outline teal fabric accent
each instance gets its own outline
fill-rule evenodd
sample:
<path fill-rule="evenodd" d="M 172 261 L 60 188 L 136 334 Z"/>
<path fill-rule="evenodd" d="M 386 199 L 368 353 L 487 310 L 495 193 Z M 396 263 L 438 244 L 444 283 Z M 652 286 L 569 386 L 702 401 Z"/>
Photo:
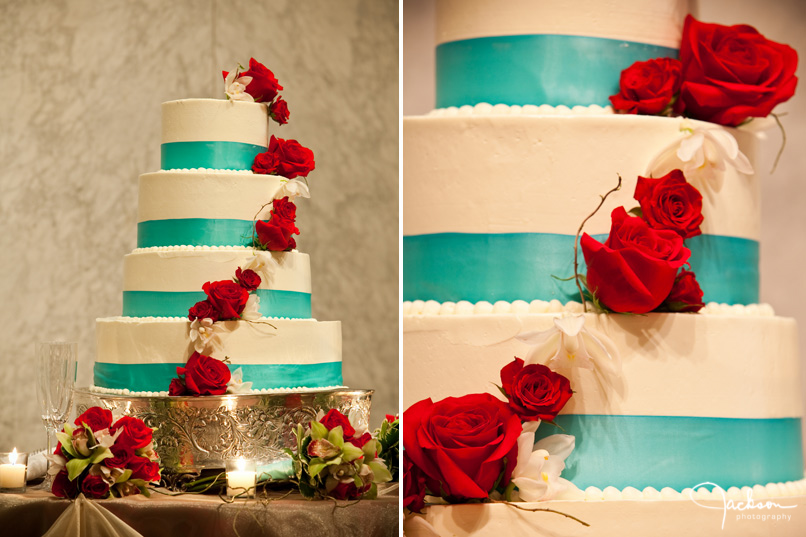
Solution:
<path fill-rule="evenodd" d="M 403 240 L 403 258 L 404 300 L 435 300 L 440 302 L 466 300 L 472 302 L 485 301 L 543 300 L 580 301 L 574 281 L 559 281 L 573 276 L 574 235 L 531 233 L 489 234 L 441 233 L 436 234 L 405 236 Z M 706 235 L 687 240 L 686 244 L 692 251 L 691 266 L 704 293 L 704 301 L 735 304 L 757 304 L 759 296 L 759 246 L 757 241 L 732 237 Z M 585 273 L 584 257 L 579 250 L 580 272 Z M 597 240 L 606 241 L 607 234 L 593 235 Z"/>
<path fill-rule="evenodd" d="M 130 291 L 123 291 L 123 315 L 133 317 L 182 317 L 187 316 L 189 308 L 198 302 L 206 299 L 206 295 L 203 291 L 193 292 Z M 259 310 L 262 315 L 268 317 L 311 318 L 311 297 L 310 293 L 280 290 L 257 289 L 255 292 L 260 298 Z"/>
<path fill-rule="evenodd" d="M 618 93 L 620 73 L 635 62 L 662 57 L 678 58 L 678 49 L 638 43 L 591 37 L 556 35 L 515 35 L 468 39 L 440 44 L 436 50 L 436 107 L 441 108 L 451 106 L 473 105 L 481 103 L 517 105 L 532 104 L 564 105 L 569 106 L 594 104 L 604 106 L 610 104 L 608 97 Z"/>
<path fill-rule="evenodd" d="M 226 364 L 231 371 L 241 367 L 244 381 L 253 383 L 252 389 L 269 389 L 303 387 L 343 386 L 341 362 L 328 362 L 317 364 Z M 171 380 L 177 376 L 176 367 L 183 367 L 185 363 L 151 364 L 119 364 L 96 362 L 94 368 L 94 386 L 112 389 L 128 389 L 132 391 L 167 391 Z"/>
<path fill-rule="evenodd" d="M 640 490 L 648 486 L 656 488 L 670 487 L 678 491 L 708 481 L 715 483 L 725 490 L 732 486 L 738 487 L 803 479 L 803 463 L 800 418 L 758 419 L 646 416 L 561 415 L 554 420 L 561 429 L 548 424 L 541 425 L 536 436 L 538 440 L 552 434 L 569 434 L 575 436 L 575 449 L 567 459 L 562 476 L 584 490 L 587 486 L 624 488 L 630 485 Z"/>
<path fill-rule="evenodd" d="M 266 464 L 261 464 L 256 467 L 257 475 L 257 480 L 260 481 L 268 479 L 275 480 L 285 480 L 295 475 L 292 461 L 290 458 Z"/>
<path fill-rule="evenodd" d="M 237 142 L 213 141 L 196 141 L 192 142 L 180 142 L 162 143 L 161 148 L 161 170 L 177 169 L 204 168 L 230 170 L 251 170 L 255 157 L 267 150 L 267 146 L 256 145 Z"/>
<path fill-rule="evenodd" d="M 180 245 L 203 246 L 251 246 L 254 229 L 254 222 L 249 220 L 189 218 L 187 219 L 170 219 L 139 222 L 137 228 L 137 247 L 141 248 Z"/>

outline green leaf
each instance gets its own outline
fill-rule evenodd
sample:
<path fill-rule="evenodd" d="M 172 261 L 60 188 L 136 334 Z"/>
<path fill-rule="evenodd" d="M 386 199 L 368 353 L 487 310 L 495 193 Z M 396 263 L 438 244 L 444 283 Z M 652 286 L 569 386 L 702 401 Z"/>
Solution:
<path fill-rule="evenodd" d="M 63 432 L 70 436 L 72 439 L 72 435 L 75 429 L 76 428 L 72 425 L 68 423 L 65 423 L 63 427 Z"/>
<path fill-rule="evenodd" d="M 328 437 L 328 431 L 326 426 L 317 421 L 311 421 L 311 435 L 313 439 L 319 439 Z"/>
<path fill-rule="evenodd" d="M 92 449 L 97 443 L 94 432 L 88 424 L 81 422 L 86 432 L 88 440 L 87 445 L 88 448 Z"/>
<path fill-rule="evenodd" d="M 628 214 L 632 214 L 634 216 L 641 218 L 643 218 L 643 213 L 641 207 L 639 206 L 640 207 L 635 207 L 628 211 Z"/>
<path fill-rule="evenodd" d="M 96 449 L 95 452 L 90 455 L 90 462 L 94 464 L 94 463 L 98 463 L 103 460 L 109 458 L 113 457 L 114 455 L 109 448 L 102 448 L 100 449 Z"/>
<path fill-rule="evenodd" d="M 126 482 L 130 478 L 132 474 L 132 470 L 131 469 L 127 469 L 116 479 L 115 483 L 121 483 Z"/>
<path fill-rule="evenodd" d="M 377 485 L 373 482 L 370 488 L 362 497 L 364 499 L 373 500 L 377 498 Z"/>
<path fill-rule="evenodd" d="M 392 480 L 392 476 L 390 471 L 381 461 L 375 460 L 367 464 L 373 472 L 374 476 L 374 483 L 381 483 L 388 482 Z"/>
<path fill-rule="evenodd" d="M 78 458 L 82 456 L 73 448 L 72 443 L 72 434 L 57 432 L 56 435 L 57 438 L 62 447 L 62 450 L 70 455 L 74 458 Z"/>
<path fill-rule="evenodd" d="M 374 440 L 369 441 L 361 448 L 364 455 L 364 463 L 375 459 L 375 452 L 378 451 L 377 440 L 373 439 Z"/>
<path fill-rule="evenodd" d="M 86 458 L 80 459 L 81 458 L 76 458 L 67 462 L 66 467 L 68 471 L 68 479 L 71 481 L 75 480 L 90 464 L 90 459 Z"/>
<path fill-rule="evenodd" d="M 343 434 L 343 430 L 342 426 L 338 426 L 328 432 L 327 439 L 333 444 L 341 449 L 345 445 Z"/>
<path fill-rule="evenodd" d="M 328 464 L 328 463 L 319 458 L 313 458 L 308 465 L 308 471 L 311 477 L 316 477 Z"/>
<path fill-rule="evenodd" d="M 362 449 L 355 446 L 351 443 L 347 442 L 349 443 L 344 443 L 342 450 L 342 457 L 345 462 L 351 462 L 355 460 L 364 456 L 364 453 Z"/>
<path fill-rule="evenodd" d="M 313 499 L 316 495 L 316 489 L 308 484 L 300 480 L 299 486 L 300 492 L 306 499 Z"/>

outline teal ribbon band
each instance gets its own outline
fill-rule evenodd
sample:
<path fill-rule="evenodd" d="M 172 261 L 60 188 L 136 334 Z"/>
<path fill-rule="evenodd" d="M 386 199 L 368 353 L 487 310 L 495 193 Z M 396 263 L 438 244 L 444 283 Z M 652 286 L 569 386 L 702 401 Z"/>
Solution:
<path fill-rule="evenodd" d="M 568 278 L 574 275 L 573 258 L 575 237 L 571 235 L 533 233 L 487 234 L 441 233 L 403 237 L 403 300 L 435 300 L 439 302 L 466 300 L 471 302 L 486 301 L 542 300 L 579 301 L 578 291 L 573 281 L 561 281 L 556 278 Z M 753 240 L 715 235 L 703 235 L 686 240 L 686 245 L 692 252 L 690 264 L 704 293 L 704 301 L 732 304 L 751 304 L 759 301 L 759 243 Z M 580 274 L 585 272 L 584 257 L 579 250 Z M 597 240 L 604 241 L 608 235 L 593 235 Z"/>
<path fill-rule="evenodd" d="M 252 389 L 270 389 L 304 387 L 314 388 L 318 387 L 343 386 L 341 362 L 326 362 L 315 364 L 226 364 L 231 371 L 241 367 L 244 382 L 252 382 Z M 96 362 L 94 366 L 94 386 L 112 389 L 128 389 L 135 392 L 148 391 L 167 391 L 172 379 L 177 377 L 176 368 L 183 367 L 185 363 L 131 364 L 120 364 Z"/>
<path fill-rule="evenodd" d="M 123 291 L 123 316 L 136 317 L 183 317 L 188 315 L 188 310 L 195 304 L 206 299 L 206 295 L 203 291 L 193 292 L 130 291 Z M 266 289 L 258 289 L 254 292 L 260 297 L 259 312 L 266 317 L 311 318 L 311 294 L 303 292 Z"/>
<path fill-rule="evenodd" d="M 436 106 L 440 108 L 483 103 L 516 105 L 533 104 L 564 105 L 568 106 L 597 104 L 603 106 L 610 104 L 608 97 L 618 93 L 620 73 L 635 62 L 662 57 L 678 58 L 678 49 L 603 38 L 560 35 L 516 35 L 477 38 L 444 43 L 436 47 Z"/>
<path fill-rule="evenodd" d="M 591 485 L 600 488 L 611 486 L 621 489 L 630 486 L 640 489 L 650 486 L 658 490 L 666 486 L 679 491 L 707 481 L 717 484 L 725 490 L 732 486 L 738 487 L 803 479 L 803 462 L 800 418 L 758 419 L 646 416 L 561 415 L 554 420 L 560 428 L 545 423 L 537 430 L 537 439 L 554 434 L 569 434 L 575 436 L 575 449 L 567 459 L 562 475 L 583 490 Z"/>
<path fill-rule="evenodd" d="M 180 245 L 201 246 L 251 246 L 254 229 L 254 222 L 249 220 L 189 218 L 187 219 L 176 219 L 154 220 L 139 222 L 137 226 L 137 247 L 141 248 Z"/>
<path fill-rule="evenodd" d="M 161 148 L 161 170 L 203 168 L 229 170 L 251 170 L 255 157 L 267 150 L 266 146 L 257 145 L 238 142 L 212 141 L 196 141 L 192 142 L 180 142 L 162 143 Z"/>

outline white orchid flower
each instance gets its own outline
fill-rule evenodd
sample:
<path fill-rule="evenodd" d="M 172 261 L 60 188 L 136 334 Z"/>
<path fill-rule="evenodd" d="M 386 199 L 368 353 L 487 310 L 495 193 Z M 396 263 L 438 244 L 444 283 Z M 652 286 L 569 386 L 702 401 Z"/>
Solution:
<path fill-rule="evenodd" d="M 256 252 L 248 258 L 241 268 L 244 270 L 250 269 L 259 274 L 265 282 L 271 282 L 275 271 L 279 268 L 279 262 L 269 253 L 260 253 Z"/>
<path fill-rule="evenodd" d="M 239 69 L 230 71 L 225 80 L 225 93 L 230 100 L 235 101 L 255 102 L 253 96 L 245 92 L 246 88 L 252 80 L 252 77 L 246 76 L 239 76 Z"/>
<path fill-rule="evenodd" d="M 116 431 L 114 435 L 109 435 L 109 428 L 100 430 L 95 433 L 96 441 L 97 442 L 96 446 L 100 446 L 104 448 L 109 448 L 114 444 L 117 439 L 123 432 L 124 428 L 120 428 Z"/>
<path fill-rule="evenodd" d="M 361 436 L 368 431 L 367 415 L 358 408 L 351 408 L 347 416 L 350 423 L 353 427 L 355 431 L 354 435 L 356 438 Z"/>
<path fill-rule="evenodd" d="M 604 336 L 596 336 L 585 328 L 585 315 L 577 314 L 554 318 L 554 327 L 547 330 L 527 332 L 517 335 L 516 339 L 534 347 L 526 355 L 525 364 L 547 363 L 559 368 L 567 368 L 578 367 L 586 369 L 594 369 L 596 365 L 601 368 L 620 370 L 620 360 L 613 345 L 608 345 L 613 350 L 612 354 L 603 341 Z"/>
<path fill-rule="evenodd" d="M 241 313 L 241 318 L 245 320 L 252 321 L 257 320 L 261 318 L 261 314 L 259 311 L 260 297 L 254 293 L 249 295 L 248 299 Z"/>
<path fill-rule="evenodd" d="M 48 468 L 47 472 L 51 477 L 55 476 L 65 467 L 67 463 L 67 459 L 60 455 L 52 454 L 48 454 L 44 456 L 51 463 Z"/>
<path fill-rule="evenodd" d="M 308 185 L 303 181 L 297 178 L 293 178 L 282 183 L 281 187 L 275 195 L 275 199 L 279 199 L 288 196 L 289 200 L 293 200 L 297 196 L 305 198 L 310 198 L 310 193 Z"/>
<path fill-rule="evenodd" d="M 191 340 L 194 344 L 194 348 L 196 352 L 203 353 L 209 347 L 218 342 L 218 335 L 216 332 L 216 325 L 211 318 L 204 318 L 202 319 L 197 319 L 191 322 L 189 335 Z"/>
<path fill-rule="evenodd" d="M 226 393 L 238 394 L 251 393 L 252 382 L 243 382 L 243 373 L 242 368 L 238 367 L 235 371 L 232 372 L 230 381 L 227 384 L 227 388 Z"/>
<path fill-rule="evenodd" d="M 518 493 L 521 500 L 531 502 L 550 500 L 573 484 L 559 476 L 565 467 L 565 460 L 575 448 L 575 437 L 570 435 L 555 434 L 547 437 L 534 444 L 534 432 L 524 432 L 518 440 L 518 461 L 512 473 L 512 481 L 518 489 Z"/>

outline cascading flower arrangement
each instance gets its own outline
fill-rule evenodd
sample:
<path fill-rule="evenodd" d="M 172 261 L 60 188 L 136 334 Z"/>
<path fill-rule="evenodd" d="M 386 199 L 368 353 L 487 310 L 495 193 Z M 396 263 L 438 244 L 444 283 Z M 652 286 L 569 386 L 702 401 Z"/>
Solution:
<path fill-rule="evenodd" d="M 152 438 L 153 431 L 137 418 L 125 416 L 114 422 L 111 411 L 97 407 L 92 407 L 75 419 L 74 426 L 66 423 L 61 432 L 57 433 L 59 444 L 49 459 L 52 463 L 47 473 L 54 476 L 52 491 L 55 496 L 62 498 L 74 498 L 83 493 L 87 498 L 96 499 L 142 494 L 149 497 L 148 484 L 160 482 L 159 456 L 155 453 Z"/>
<path fill-rule="evenodd" d="M 380 457 L 381 443 L 367 431 L 357 430 L 346 416 L 336 409 L 331 409 L 328 413 L 310 421 L 308 427 L 299 423 L 294 431 L 297 442 L 296 452 L 286 448 L 286 453 L 292 458 L 296 480 L 302 495 L 307 498 L 332 498 L 342 500 L 371 499 L 377 496 L 377 484 L 391 481 L 392 477 L 384 459 Z"/>

